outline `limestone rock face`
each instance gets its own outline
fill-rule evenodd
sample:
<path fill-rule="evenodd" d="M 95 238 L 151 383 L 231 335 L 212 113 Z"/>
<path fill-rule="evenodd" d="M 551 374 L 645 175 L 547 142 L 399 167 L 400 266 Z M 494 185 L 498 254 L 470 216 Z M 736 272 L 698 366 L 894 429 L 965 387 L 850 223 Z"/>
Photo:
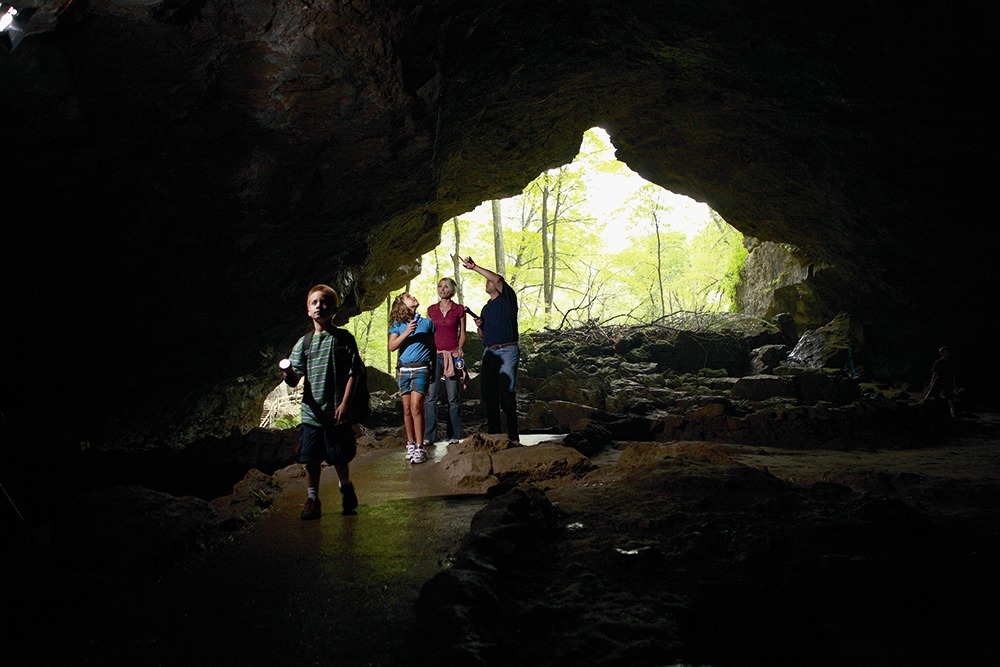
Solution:
<path fill-rule="evenodd" d="M 816 302 L 816 296 L 811 280 L 814 271 L 826 268 L 805 262 L 795 254 L 794 248 L 773 242 L 760 242 L 755 239 L 748 239 L 749 254 L 741 273 L 741 281 L 737 284 L 736 301 L 740 312 L 764 318 L 770 318 L 780 313 L 789 313 L 795 320 L 797 327 L 802 330 L 823 324 L 826 311 L 822 304 Z"/>
<path fill-rule="evenodd" d="M 848 314 L 842 312 L 830 322 L 813 330 L 807 331 L 801 338 L 786 360 L 787 365 L 809 368 L 845 368 L 854 362 L 852 351 L 854 347 L 854 338 L 858 335 L 852 328 L 852 321 Z"/>
<path fill-rule="evenodd" d="M 359 0 L 351 3 L 243 2 L 72 3 L 32 0 L 39 18 L 12 52 L 0 45 L 0 97 L 4 120 L 2 268 L 5 364 L 3 409 L 14 443 L 30 452 L 38 436 L 52 447 L 175 445 L 251 428 L 277 375 L 275 365 L 305 328 L 303 297 L 312 283 L 329 282 L 345 297 L 340 319 L 372 306 L 419 271 L 415 259 L 437 243 L 442 223 L 486 200 L 514 194 L 542 170 L 572 159 L 585 128 L 607 128 L 622 160 L 650 181 L 707 203 L 748 236 L 798 247 L 806 263 L 830 267 L 815 273 L 809 288 L 830 317 L 844 309 L 866 323 L 872 369 L 895 371 L 947 341 L 958 353 L 989 334 L 974 317 L 983 285 L 992 282 L 992 227 L 981 228 L 995 155 L 995 122 L 980 96 L 996 65 L 996 3 L 874 3 L 828 2 L 802 13 L 787 2 L 620 0 L 554 3 Z"/>

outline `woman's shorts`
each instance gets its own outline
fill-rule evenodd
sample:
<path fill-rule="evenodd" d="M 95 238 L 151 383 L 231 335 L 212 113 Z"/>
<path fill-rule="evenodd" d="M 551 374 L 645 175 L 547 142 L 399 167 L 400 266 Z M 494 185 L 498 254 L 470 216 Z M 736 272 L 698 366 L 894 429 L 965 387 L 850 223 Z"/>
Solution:
<path fill-rule="evenodd" d="M 400 395 L 414 392 L 426 395 L 430 380 L 430 366 L 414 367 L 415 368 L 400 367 L 397 371 L 397 381 Z"/>
<path fill-rule="evenodd" d="M 356 456 L 356 437 L 352 425 L 335 425 L 319 427 L 307 424 L 299 424 L 300 442 L 299 462 L 305 464 L 324 461 L 331 465 L 343 465 L 349 463 Z"/>

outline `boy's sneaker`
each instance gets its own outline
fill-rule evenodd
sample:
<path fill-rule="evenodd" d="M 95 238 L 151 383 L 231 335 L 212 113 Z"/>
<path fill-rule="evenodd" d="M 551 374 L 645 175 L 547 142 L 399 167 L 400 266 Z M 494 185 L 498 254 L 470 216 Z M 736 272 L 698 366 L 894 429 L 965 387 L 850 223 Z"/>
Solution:
<path fill-rule="evenodd" d="M 348 483 L 348 484 L 341 486 L 340 489 L 342 496 L 342 505 L 344 513 L 348 513 L 351 512 L 357 508 L 359 503 L 353 483 Z"/>
<path fill-rule="evenodd" d="M 320 518 L 321 514 L 321 503 L 319 499 L 307 498 L 299 517 L 303 520 L 314 520 Z"/>
<path fill-rule="evenodd" d="M 406 446 L 406 450 L 405 461 L 407 462 L 411 462 L 413 458 L 416 448 L 416 444 L 412 442 L 408 442 Z"/>
<path fill-rule="evenodd" d="M 426 450 L 421 446 L 417 446 L 414 450 L 413 454 L 410 460 L 411 464 L 419 464 L 425 462 L 427 457 Z"/>

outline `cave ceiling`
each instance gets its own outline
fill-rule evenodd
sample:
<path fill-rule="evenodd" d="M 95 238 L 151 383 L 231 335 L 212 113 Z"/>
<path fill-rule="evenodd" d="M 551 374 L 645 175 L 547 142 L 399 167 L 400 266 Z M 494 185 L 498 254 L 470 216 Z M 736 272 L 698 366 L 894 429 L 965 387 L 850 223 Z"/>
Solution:
<path fill-rule="evenodd" d="M 942 337 L 982 329 L 983 290 L 992 282 L 990 205 L 996 128 L 985 99 L 996 61 L 994 4 L 973 2 L 778 2 L 631 0 L 514 1 L 160 2 L 29 0 L 15 3 L 25 18 L 21 36 L 0 49 L 0 96 L 5 137 L 2 152 L 5 349 L 12 358 L 4 391 L 4 414 L 39 415 L 61 438 L 139 442 L 155 437 L 180 442 L 251 425 L 276 361 L 302 331 L 304 292 L 315 282 L 331 282 L 345 297 L 344 316 L 374 306 L 418 271 L 416 258 L 437 244 L 442 223 L 488 199 L 514 195 L 542 170 L 572 160 L 585 128 L 608 129 L 621 160 L 652 182 L 707 203 L 746 235 L 793 244 L 821 266 L 830 310 L 847 309 L 888 332 L 904 327 Z"/>

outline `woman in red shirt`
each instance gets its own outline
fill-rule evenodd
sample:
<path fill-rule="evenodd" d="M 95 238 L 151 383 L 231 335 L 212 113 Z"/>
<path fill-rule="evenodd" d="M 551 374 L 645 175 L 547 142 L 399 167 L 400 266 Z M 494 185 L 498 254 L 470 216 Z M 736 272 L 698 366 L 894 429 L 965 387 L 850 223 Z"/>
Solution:
<path fill-rule="evenodd" d="M 424 408 L 425 443 L 434 443 L 437 439 L 437 403 L 440 379 L 444 377 L 448 400 L 452 442 L 462 439 L 462 424 L 460 400 L 460 390 L 465 370 L 455 368 L 454 359 L 464 358 L 463 348 L 465 341 L 466 318 L 463 305 L 453 301 L 457 288 L 457 283 L 451 278 L 442 278 L 436 287 L 440 301 L 428 307 L 427 314 L 435 324 L 435 341 L 437 349 L 437 357 L 434 374 L 425 399 Z"/>

